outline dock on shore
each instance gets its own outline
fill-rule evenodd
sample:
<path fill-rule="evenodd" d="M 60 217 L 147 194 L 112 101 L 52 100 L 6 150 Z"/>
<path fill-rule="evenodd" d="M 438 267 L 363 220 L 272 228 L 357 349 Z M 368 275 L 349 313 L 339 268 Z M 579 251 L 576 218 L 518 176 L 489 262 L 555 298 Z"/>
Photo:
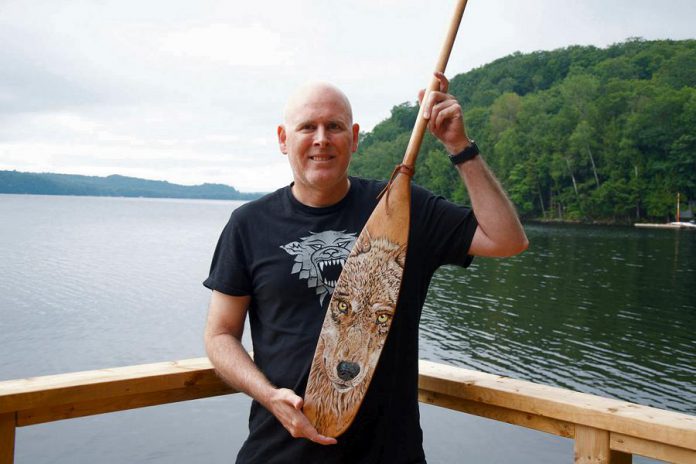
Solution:
<path fill-rule="evenodd" d="M 672 222 L 668 223 L 635 223 L 633 226 L 643 228 L 668 229 L 687 229 L 696 230 L 696 224 L 684 222 Z"/>

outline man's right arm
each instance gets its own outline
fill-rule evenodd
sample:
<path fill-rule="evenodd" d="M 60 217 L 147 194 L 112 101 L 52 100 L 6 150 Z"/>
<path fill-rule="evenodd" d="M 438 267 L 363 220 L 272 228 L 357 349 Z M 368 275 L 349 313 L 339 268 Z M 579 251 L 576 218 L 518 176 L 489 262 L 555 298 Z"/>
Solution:
<path fill-rule="evenodd" d="M 232 296 L 213 290 L 205 332 L 205 346 L 209 359 L 222 379 L 232 387 L 249 395 L 260 403 L 276 417 L 294 438 L 304 437 L 320 444 L 335 444 L 336 440 L 319 434 L 302 412 L 303 400 L 291 390 L 275 387 L 257 367 L 241 343 L 247 311 L 250 301 L 250 296 Z"/>

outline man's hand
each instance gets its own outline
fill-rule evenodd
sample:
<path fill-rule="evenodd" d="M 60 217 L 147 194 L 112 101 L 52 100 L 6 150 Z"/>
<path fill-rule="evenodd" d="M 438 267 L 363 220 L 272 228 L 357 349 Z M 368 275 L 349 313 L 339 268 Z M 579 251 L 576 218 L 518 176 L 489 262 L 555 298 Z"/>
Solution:
<path fill-rule="evenodd" d="M 305 438 L 322 445 L 332 445 L 337 443 L 337 439 L 320 435 L 307 418 L 302 411 L 303 399 L 295 394 L 291 389 L 281 388 L 275 390 L 268 399 L 268 410 L 275 416 L 294 438 Z"/>
<path fill-rule="evenodd" d="M 429 130 L 443 143 L 450 154 L 455 154 L 460 152 L 470 144 L 465 128 L 462 108 L 454 96 L 447 93 L 449 84 L 448 80 L 443 73 L 437 72 L 434 74 L 440 82 L 439 91 L 430 91 L 424 101 L 425 90 L 419 91 L 418 99 L 420 104 L 424 106 L 423 111 L 423 117 L 429 121 L 428 126 Z"/>

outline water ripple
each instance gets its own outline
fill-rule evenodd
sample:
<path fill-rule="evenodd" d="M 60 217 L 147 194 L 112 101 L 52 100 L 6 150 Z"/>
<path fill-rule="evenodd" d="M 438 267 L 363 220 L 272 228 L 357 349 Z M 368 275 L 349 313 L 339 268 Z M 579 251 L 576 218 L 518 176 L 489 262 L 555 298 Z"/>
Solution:
<path fill-rule="evenodd" d="M 693 264 L 696 260 L 696 242 L 684 240 L 675 245 L 673 235 L 650 240 L 638 231 L 617 228 L 577 229 L 561 227 L 536 227 L 528 230 L 532 247 L 529 252 L 510 260 L 478 260 L 468 271 L 447 266 L 436 273 L 422 318 L 421 349 L 428 357 L 466 367 L 685 412 L 696 415 L 696 341 L 695 337 L 696 315 L 691 295 Z"/>

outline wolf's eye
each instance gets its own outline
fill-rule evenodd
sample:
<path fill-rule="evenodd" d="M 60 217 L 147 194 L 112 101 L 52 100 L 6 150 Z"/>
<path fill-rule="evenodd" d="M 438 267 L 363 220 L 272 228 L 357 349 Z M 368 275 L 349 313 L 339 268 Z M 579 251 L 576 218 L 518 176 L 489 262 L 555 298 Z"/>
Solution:
<path fill-rule="evenodd" d="M 380 324 L 385 324 L 390 318 L 391 317 L 387 314 L 383 313 L 377 316 L 377 322 Z"/>
<path fill-rule="evenodd" d="M 344 314 L 348 312 L 349 306 L 349 305 L 347 302 L 343 301 L 339 301 L 337 305 L 338 310 L 342 313 Z"/>

